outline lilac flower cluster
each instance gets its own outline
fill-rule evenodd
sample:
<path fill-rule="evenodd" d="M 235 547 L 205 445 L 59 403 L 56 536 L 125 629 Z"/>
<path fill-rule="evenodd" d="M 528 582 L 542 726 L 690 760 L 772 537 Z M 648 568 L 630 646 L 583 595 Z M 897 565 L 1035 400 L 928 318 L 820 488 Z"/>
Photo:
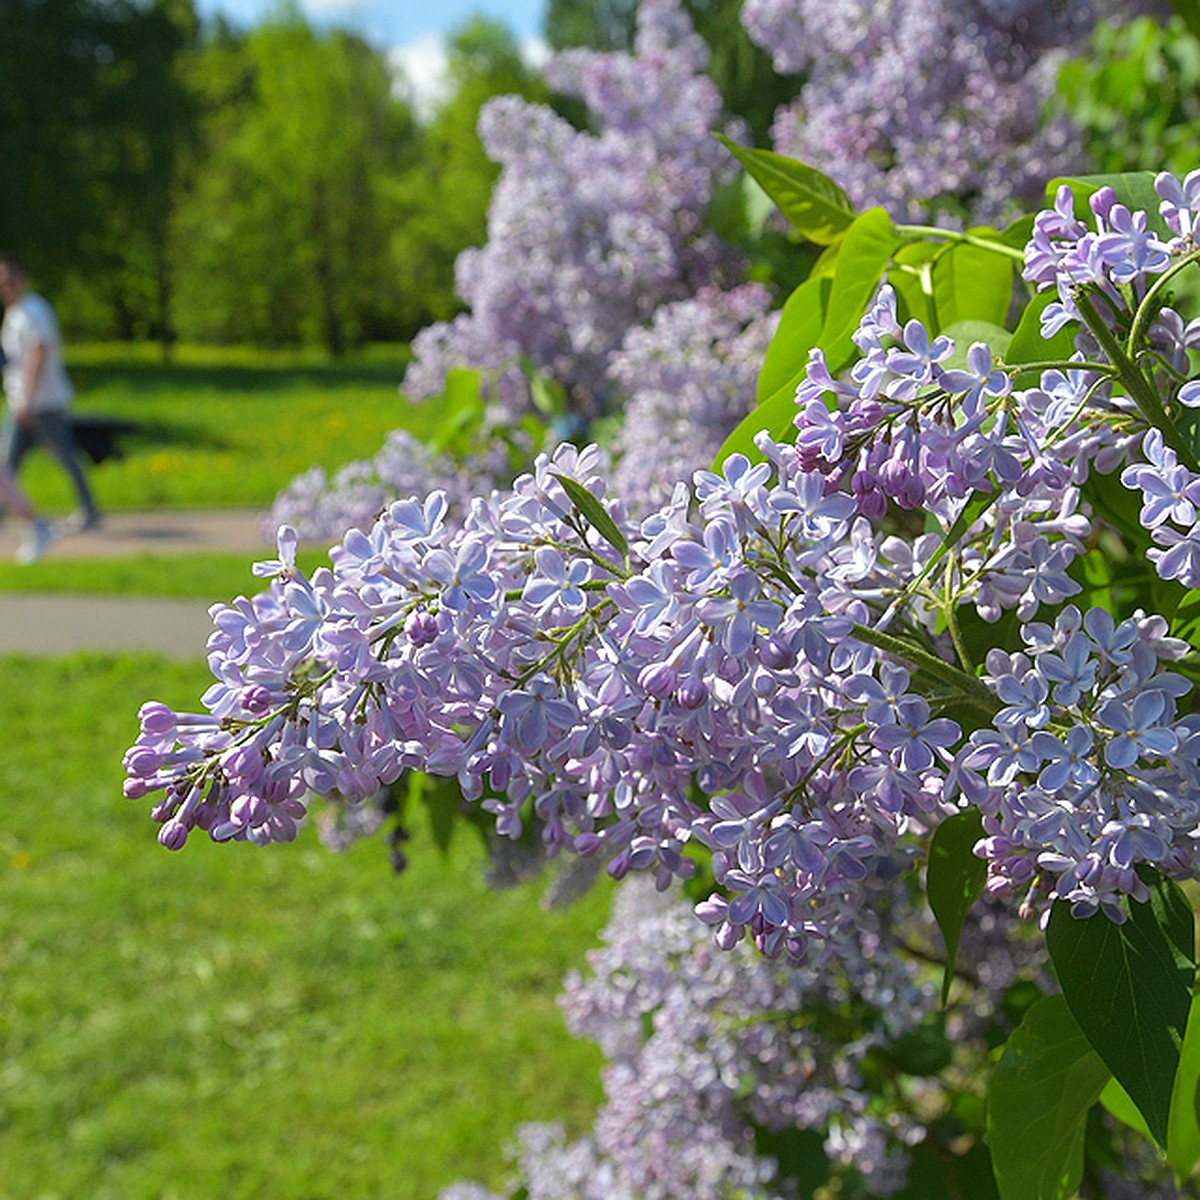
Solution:
<path fill-rule="evenodd" d="M 600 451 L 561 446 L 506 491 L 475 499 L 461 523 L 448 524 L 444 494 L 393 503 L 368 534 L 351 530 L 311 580 L 296 571 L 286 534 L 268 593 L 216 608 L 206 715 L 181 715 L 151 704 L 127 761 L 129 796 L 165 792 L 154 808 L 163 844 L 178 849 L 196 827 L 218 840 L 278 841 L 293 837 L 306 790 L 361 799 L 411 768 L 451 777 L 513 837 L 535 816 L 547 851 L 602 857 L 613 877 L 650 870 L 661 886 L 694 873 L 693 846 L 709 850 L 718 889 L 697 910 L 724 949 L 750 937 L 762 951 L 803 960 L 812 944 L 851 946 L 863 919 L 863 881 L 906 874 L 920 857 L 920 839 L 959 805 L 976 804 L 992 823 L 984 849 L 996 891 L 1033 886 L 1026 909 L 1068 896 L 1080 916 L 1142 891 L 1133 867 L 1148 862 L 1176 876 L 1196 872 L 1193 725 L 1175 706 L 1188 689 L 1164 664 L 1179 651 L 1155 616 L 1119 623 L 1066 608 L 1053 626 L 1034 618 L 1081 592 L 1070 570 L 1093 529 L 1080 494 L 1092 471 L 1136 467 L 1146 431 L 1167 415 L 1143 372 L 1115 344 L 1121 314 L 1094 304 L 1107 285 L 1095 282 L 1071 297 L 1102 355 L 1031 369 L 1039 386 L 1020 389 L 980 342 L 959 359 L 953 340 L 899 321 L 885 287 L 854 334 L 863 356 L 843 380 L 831 377 L 818 351 L 799 390 L 796 446 L 758 439 L 765 463 L 734 456 L 639 522 L 608 494 Z M 1122 221 L 1102 194 L 1092 205 L 1126 242 L 1099 240 L 1103 278 L 1144 299 L 1127 321 L 1136 348 L 1174 325 L 1143 276 L 1160 264 L 1137 251 L 1141 218 Z M 979 679 L 958 619 L 969 604 L 987 621 L 1014 611 L 1025 650 L 991 655 Z M 906 538 L 895 535 L 918 506 L 935 530 Z M 1042 235 L 1067 209 L 1042 217 L 1028 254 L 1036 278 Z M 1181 241 L 1161 279 L 1193 254 Z"/>
<path fill-rule="evenodd" d="M 649 511 L 668 501 L 676 482 L 688 475 L 696 463 L 712 461 L 725 438 L 753 406 L 758 369 L 778 322 L 778 314 L 769 312 L 770 294 L 762 285 L 749 284 L 732 290 L 702 289 L 694 298 L 660 307 L 649 326 L 628 330 L 618 351 L 610 358 L 609 376 L 625 399 L 621 421 L 614 443 L 613 487 L 631 508 Z"/>
<path fill-rule="evenodd" d="M 1080 53 L 1096 20 L 1116 16 L 1115 6 L 1080 0 L 1050 6 L 1038 0 L 897 0 L 884 6 L 867 0 L 746 0 L 741 19 L 752 38 L 773 57 L 776 70 L 805 77 L 797 100 L 778 112 L 772 136 L 779 152 L 814 163 L 838 180 L 861 207 L 882 204 L 897 218 L 913 217 L 946 200 L 963 202 L 975 221 L 994 221 L 1014 204 L 1038 199 L 1044 179 L 1082 167 L 1077 139 L 1065 117 L 1045 120 L 1044 112 L 1053 95 L 1057 70 L 1066 55 Z M 1122 4 L 1122 14 L 1159 10 L 1159 4 Z"/>
<path fill-rule="evenodd" d="M 986 840 L 978 848 L 989 864 L 989 887 L 1001 893 L 1039 886 L 1040 876 L 1055 877 L 1052 893 L 1069 901 L 1076 916 L 1089 916 L 1101 907 L 1114 922 L 1123 923 L 1122 894 L 1144 899 L 1149 895 L 1133 868 L 1147 862 L 1170 874 L 1189 874 L 1193 869 L 1200 812 L 1200 716 L 1177 714 L 1178 702 L 1192 690 L 1190 681 L 1160 665 L 1184 656 L 1188 644 L 1168 636 L 1166 620 L 1139 614 L 1118 624 L 1103 608 L 1082 614 L 1072 604 L 1062 609 L 1053 626 L 1034 621 L 1021 628 L 1026 649 L 1011 655 L 994 648 L 987 657 L 988 682 L 1004 704 L 991 728 L 974 731 L 960 757 L 959 785 L 985 815 Z"/>
<path fill-rule="evenodd" d="M 501 372 L 500 397 L 514 419 L 528 408 L 528 391 L 518 365 L 522 356 L 567 387 L 575 411 L 591 416 L 603 411 L 609 356 L 629 329 L 647 321 L 662 303 L 684 299 L 718 280 L 733 263 L 729 250 L 702 226 L 714 184 L 733 162 L 709 132 L 719 124 L 720 100 L 716 85 L 703 74 L 709 54 L 677 0 L 642 0 L 634 54 L 571 50 L 555 56 L 546 67 L 546 78 L 557 90 L 586 103 L 592 129 L 577 130 L 547 107 L 507 96 L 490 102 L 481 115 L 480 134 L 489 155 L 502 167 L 490 206 L 487 245 L 462 253 L 455 267 L 458 293 L 470 311 L 449 325 L 432 326 L 418 335 L 404 387 L 412 399 L 439 394 L 449 367 L 481 367 Z"/>
<path fill-rule="evenodd" d="M 464 252 L 456 265 L 459 295 L 471 311 L 418 333 L 403 387 L 417 401 L 442 394 L 450 369 L 471 366 L 484 374 L 489 410 L 478 440 L 486 446 L 494 430 L 513 429 L 532 409 L 529 364 L 566 388 L 572 424 L 627 406 L 632 424 L 619 440 L 631 458 L 620 477 L 629 501 L 655 508 L 676 478 L 698 461 L 707 461 L 754 400 L 754 380 L 772 328 L 765 289 L 746 285 L 722 294 L 718 285 L 740 265 L 735 253 L 702 224 L 715 185 L 736 166 L 710 133 L 721 117 L 719 92 L 707 75 L 708 50 L 677 0 L 642 0 L 634 55 L 573 50 L 555 56 L 545 70 L 553 87 L 586 103 L 591 128 L 577 130 L 547 107 L 508 96 L 491 101 L 481 116 L 480 135 L 502 171 L 492 197 L 487 245 Z M 442 488 L 457 500 L 467 477 L 506 486 L 513 476 L 504 455 L 483 454 L 462 465 L 430 456 L 397 433 L 374 461 L 349 464 L 331 481 L 315 470 L 298 477 L 278 496 L 269 518 L 270 533 L 287 522 L 307 541 L 334 541 L 349 527 L 366 528 L 390 500 Z M 662 388 L 692 381 L 665 406 Z M 673 446 L 647 470 L 647 449 Z"/>
<path fill-rule="evenodd" d="M 1039 215 L 1027 253 L 1026 275 L 1042 289 L 1056 288 L 1058 299 L 1043 310 L 1043 329 L 1047 336 L 1081 319 L 1077 298 L 1082 292 L 1104 307 L 1104 321 L 1128 342 L 1144 329 L 1148 345 L 1142 360 L 1157 394 L 1167 398 L 1155 425 L 1142 435 L 1141 454 L 1120 475 L 1125 486 L 1142 494 L 1141 522 L 1156 544 L 1147 554 L 1162 577 L 1192 587 L 1200 586 L 1200 523 L 1195 506 L 1200 498 L 1200 466 L 1176 428 L 1185 411 L 1200 405 L 1200 381 L 1188 381 L 1190 351 L 1200 348 L 1200 320 L 1185 321 L 1177 311 L 1154 299 L 1166 283 L 1200 259 L 1195 236 L 1196 215 L 1200 210 L 1200 172 L 1191 172 L 1183 182 L 1164 172 L 1156 180 L 1164 231 L 1156 231 L 1145 212 L 1131 213 L 1106 187 L 1092 197 L 1093 227 L 1075 217 L 1069 188 L 1060 189 L 1054 209 Z M 1082 354 L 1095 348 L 1095 336 L 1085 325 L 1076 340 Z"/>
<path fill-rule="evenodd" d="M 455 507 L 465 507 L 477 486 L 472 480 L 479 477 L 477 462 L 457 464 L 448 457 L 432 453 L 422 442 L 403 429 L 389 433 L 382 448 L 372 459 L 348 463 L 330 478 L 322 468 L 315 467 L 295 478 L 276 498 L 270 512 L 263 517 L 261 525 L 266 541 L 274 541 L 277 530 L 285 524 L 293 528 L 301 542 L 329 544 L 342 536 L 349 528 L 368 529 L 391 500 L 413 494 L 424 494 L 440 487 Z"/>
<path fill-rule="evenodd" d="M 935 994 L 920 965 L 900 952 L 889 930 L 913 916 L 893 882 L 875 881 L 873 916 L 845 970 L 817 964 L 797 968 L 768 962 L 750 953 L 719 954 L 698 931 L 687 904 L 630 880 L 618 890 L 601 949 L 589 955 L 590 975 L 571 974 L 561 1001 L 573 1033 L 594 1039 L 605 1053 L 605 1098 L 590 1135 L 570 1143 L 559 1126 L 527 1126 L 518 1131 L 515 1180 L 507 1195 L 521 1186 L 531 1200 L 720 1200 L 737 1195 L 772 1200 L 790 1194 L 774 1160 L 756 1149 L 754 1130 L 812 1129 L 823 1135 L 826 1153 L 834 1170 L 854 1169 L 875 1196 L 891 1195 L 905 1184 L 909 1148 L 925 1131 L 911 1115 L 878 1112 L 864 1077 L 864 1064 L 931 1010 Z M 843 1012 L 852 1001 L 859 1015 L 869 1014 L 853 1044 L 832 1044 L 817 1014 Z M 441 1193 L 441 1200 L 494 1197 L 493 1193 L 460 1183 Z M 931 1110 L 938 1090 L 934 1083 L 914 1080 Z"/>

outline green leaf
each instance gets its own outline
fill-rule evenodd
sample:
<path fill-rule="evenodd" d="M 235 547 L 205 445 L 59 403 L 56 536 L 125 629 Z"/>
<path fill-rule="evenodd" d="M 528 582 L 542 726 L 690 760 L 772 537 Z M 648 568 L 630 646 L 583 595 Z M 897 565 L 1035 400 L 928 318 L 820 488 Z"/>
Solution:
<path fill-rule="evenodd" d="M 1047 184 L 1046 195 L 1049 202 L 1053 204 L 1057 190 L 1064 183 L 1070 186 L 1074 196 L 1076 213 L 1082 217 L 1091 213 L 1086 204 L 1090 196 L 1105 186 L 1112 187 L 1117 194 L 1119 202 L 1132 211 L 1142 210 L 1148 213 L 1148 226 L 1161 234 L 1168 231 L 1159 213 L 1160 198 L 1154 188 L 1155 172 L 1142 171 L 1075 176 L 1056 177 Z"/>
<path fill-rule="evenodd" d="M 1004 244 L 1017 249 L 1023 250 L 1031 238 L 1036 217 L 1036 213 L 1028 213 L 1014 220 L 1000 232 L 998 239 Z"/>
<path fill-rule="evenodd" d="M 823 246 L 837 242 L 849 227 L 854 217 L 854 207 L 844 190 L 830 178 L 810 166 L 772 152 L 740 146 L 721 134 L 714 134 L 745 167 L 772 199 L 789 222 L 807 239 Z"/>
<path fill-rule="evenodd" d="M 1189 589 L 1181 598 L 1171 621 L 1170 635 L 1186 641 L 1194 647 L 1200 645 L 1200 589 Z"/>
<path fill-rule="evenodd" d="M 906 243 L 896 251 L 888 275 L 888 281 L 896 292 L 898 303 L 898 316 L 902 325 L 909 319 L 917 319 L 928 329 L 934 329 L 938 323 L 935 309 L 933 305 L 932 259 L 945 248 L 929 239 Z"/>
<path fill-rule="evenodd" d="M 819 344 L 825 350 L 831 370 L 837 371 L 855 351 L 851 337 L 877 288 L 894 254 L 903 243 L 890 218 L 882 208 L 873 208 L 858 216 L 847 230 L 840 250 Z"/>
<path fill-rule="evenodd" d="M 1116 1078 L 1111 1078 L 1100 1095 L 1100 1103 L 1116 1118 L 1148 1139 L 1153 1140 L 1150 1131 L 1137 1107 Z"/>
<path fill-rule="evenodd" d="M 969 1145 L 965 1152 L 957 1152 L 960 1139 L 956 1138 L 954 1149 L 931 1135 L 912 1149 L 905 1189 L 893 1196 L 894 1200 L 998 1200 L 988 1148 L 979 1141 Z M 811 1193 L 801 1193 L 807 1198 Z"/>
<path fill-rule="evenodd" d="M 800 1196 L 811 1196 L 829 1177 L 829 1162 L 824 1147 L 824 1137 L 820 1131 L 792 1127 L 779 1131 L 771 1131 L 759 1126 L 753 1126 L 753 1133 L 756 1154 L 774 1159 L 777 1164 L 777 1177 L 780 1182 L 789 1181 Z"/>
<path fill-rule="evenodd" d="M 934 300 L 941 332 L 947 332 L 945 327 L 960 321 L 977 320 L 1003 327 L 1013 300 L 1014 261 L 1007 256 L 968 243 L 958 243 L 950 246 L 936 259 L 932 274 Z"/>
<path fill-rule="evenodd" d="M 1037 295 L 1026 307 L 1014 333 L 1003 362 L 1008 366 L 1030 363 L 1068 360 L 1074 352 L 1076 325 L 1070 324 L 1060 330 L 1050 339 L 1043 338 L 1041 330 L 1041 315 L 1048 305 L 1059 300 L 1055 290 L 1048 290 Z"/>
<path fill-rule="evenodd" d="M 1029 1009 L 1021 1025 L 1012 1034 L 994 1068 L 989 1089 L 988 1114 L 988 1141 L 1001 1200 L 1066 1200 L 1074 1194 L 1082 1178 L 1087 1113 L 1101 1093 L 1111 1074 L 1079 1029 L 1063 996 L 1055 995 L 1040 1000 Z"/>
<path fill-rule="evenodd" d="M 953 1061 L 953 1048 L 946 1034 L 944 1013 L 932 1013 L 893 1040 L 886 1048 L 897 1067 L 904 1074 L 921 1077 L 937 1075 Z"/>
<path fill-rule="evenodd" d="M 535 408 L 548 420 L 564 415 L 568 410 L 568 399 L 565 387 L 557 380 L 541 372 L 527 356 L 522 356 L 520 365 L 529 385 L 531 398 Z"/>
<path fill-rule="evenodd" d="M 481 387 L 481 372 L 474 369 L 452 368 L 447 372 L 445 388 L 437 406 L 445 414 L 429 443 L 433 453 L 441 453 L 454 448 L 465 448 L 472 434 L 482 421 L 485 407 Z"/>
<path fill-rule="evenodd" d="M 985 342 L 992 350 L 995 358 L 1002 359 L 1010 346 L 1013 335 L 999 325 L 983 320 L 964 320 L 942 327 L 941 333 L 954 339 L 956 343 L 955 351 L 945 362 L 945 369 L 965 369 L 968 364 L 968 350 L 974 342 Z"/>
<path fill-rule="evenodd" d="M 982 819 L 977 809 L 968 809 L 944 819 L 935 830 L 929 846 L 926 888 L 929 902 L 946 946 L 947 956 L 942 988 L 942 1002 L 946 1001 L 952 980 L 956 955 L 965 918 L 973 902 L 983 888 L 987 873 L 986 864 L 973 853 L 974 846 L 983 836 Z"/>
<path fill-rule="evenodd" d="M 623 559 L 628 557 L 628 543 L 611 517 L 604 508 L 601 501 L 576 480 L 556 472 L 551 472 L 552 476 L 561 484 L 577 510 L 597 532 L 617 550 Z"/>
<path fill-rule="evenodd" d="M 1171 1097 L 1190 1009 L 1195 972 L 1193 915 L 1188 901 L 1176 884 L 1153 871 L 1142 873 L 1152 893 L 1147 903 L 1126 902 L 1129 919 L 1120 926 L 1101 914 L 1080 921 L 1073 918 L 1067 901 L 1054 903 L 1047 929 L 1047 944 L 1064 997 L 1084 1035 L 1134 1101 L 1159 1145 L 1167 1145 Z"/>
<path fill-rule="evenodd" d="M 1200 1159 L 1200 997 L 1193 997 L 1182 1048 L 1179 1067 L 1173 1090 L 1168 1127 L 1166 1158 L 1179 1180 L 1190 1177 Z"/>
<path fill-rule="evenodd" d="M 796 409 L 794 396 L 795 384 L 790 387 L 784 386 L 744 417 L 726 439 L 714 458 L 714 470 L 719 472 L 730 455 L 737 453 L 743 454 L 752 462 L 762 461 L 763 456 L 754 443 L 754 439 L 760 431 L 767 431 L 775 441 L 787 441 L 791 432 Z"/>
<path fill-rule="evenodd" d="M 832 281 L 828 276 L 805 280 L 789 297 L 782 310 L 779 324 L 768 348 L 757 382 L 757 396 L 760 404 L 781 391 L 787 391 L 792 394 L 806 371 L 809 351 L 817 344 L 824 322 Z"/>
<path fill-rule="evenodd" d="M 1188 30 L 1194 38 L 1200 39 L 1200 9 L 1197 5 L 1195 0 L 1172 0 L 1172 5 L 1176 13 L 1181 19 Z"/>

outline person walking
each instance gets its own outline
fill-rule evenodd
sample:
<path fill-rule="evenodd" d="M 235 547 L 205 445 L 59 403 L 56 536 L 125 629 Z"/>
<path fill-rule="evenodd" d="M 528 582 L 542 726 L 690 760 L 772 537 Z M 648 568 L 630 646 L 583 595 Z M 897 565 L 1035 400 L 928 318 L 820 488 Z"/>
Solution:
<path fill-rule="evenodd" d="M 75 392 L 63 363 L 61 333 L 51 304 L 29 288 L 23 264 L 10 254 L 0 253 L 0 301 L 5 309 L 0 331 L 0 347 L 4 351 L 3 384 L 7 407 L 0 433 L 0 457 L 14 481 L 27 452 L 38 444 L 47 450 L 67 472 L 78 499 L 79 509 L 64 524 L 65 530 L 78 531 L 97 529 L 103 520 L 81 465 L 67 410 Z"/>

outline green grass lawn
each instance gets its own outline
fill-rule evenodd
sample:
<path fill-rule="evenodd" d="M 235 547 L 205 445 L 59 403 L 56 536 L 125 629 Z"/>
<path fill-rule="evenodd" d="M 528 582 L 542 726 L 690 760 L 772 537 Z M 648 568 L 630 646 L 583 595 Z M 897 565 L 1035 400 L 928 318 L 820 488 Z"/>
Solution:
<path fill-rule="evenodd" d="M 407 358 L 407 347 L 381 348 L 331 363 L 315 354 L 180 348 L 170 365 L 157 360 L 152 346 L 70 346 L 67 361 L 78 391 L 74 410 L 81 416 L 103 416 L 134 423 L 136 430 L 120 437 L 122 456 L 91 468 L 91 477 L 101 506 L 111 509 L 193 508 L 246 506 L 267 508 L 279 490 L 297 474 L 317 464 L 331 471 L 347 462 L 374 455 L 391 429 L 405 426 L 426 437 L 438 421 L 437 405 L 412 406 L 397 392 Z M 51 513 L 70 510 L 74 500 L 62 471 L 44 453 L 34 452 L 22 469 L 22 480 L 36 503 Z"/>
<path fill-rule="evenodd" d="M 607 904 L 602 888 L 568 911 L 540 912 L 535 887 L 493 894 L 482 885 L 479 841 L 463 830 L 445 860 L 417 828 L 406 873 L 392 876 L 382 844 L 368 841 L 342 857 L 323 851 L 309 831 L 290 848 L 214 847 L 200 839 L 175 856 L 157 847 L 146 803 L 121 797 L 119 757 L 135 731 L 135 708 L 147 696 L 190 707 L 209 679 L 204 668 L 149 659 L 84 656 L 56 661 L 0 658 L 6 750 L 0 761 L 0 1199 L 152 1200 L 214 1198 L 426 1200 L 458 1176 L 498 1182 L 501 1147 L 523 1119 L 562 1119 L 581 1130 L 599 1097 L 597 1050 L 568 1038 L 553 1001 L 563 974 L 593 944 Z"/>
<path fill-rule="evenodd" d="M 258 555 L 228 552 L 201 552 L 166 556 L 146 554 L 118 559 L 47 559 L 25 566 L 0 560 L 0 592 L 74 593 L 183 597 L 225 602 L 240 594 L 251 595 L 266 588 L 268 581 L 251 574 L 251 566 L 256 557 L 263 560 L 275 557 L 273 548 L 265 544 Z M 301 551 L 296 558 L 300 567 L 310 574 L 319 565 L 328 565 L 328 555 L 322 551 Z"/>

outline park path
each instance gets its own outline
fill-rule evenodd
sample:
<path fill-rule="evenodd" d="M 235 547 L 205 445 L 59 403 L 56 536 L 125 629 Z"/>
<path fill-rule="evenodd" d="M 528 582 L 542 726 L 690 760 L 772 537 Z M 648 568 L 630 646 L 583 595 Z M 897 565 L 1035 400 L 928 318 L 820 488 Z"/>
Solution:
<path fill-rule="evenodd" d="M 229 598 L 215 596 L 207 600 L 56 593 L 0 593 L 0 652 L 57 655 L 79 650 L 155 652 L 179 659 L 202 659 L 212 623 L 207 611 L 210 602 Z M 150 554 L 164 557 L 163 570 L 169 570 L 170 555 L 203 551 L 227 551 L 245 555 L 247 560 L 273 557 L 274 550 L 264 542 L 259 528 L 260 510 L 219 510 L 190 512 L 110 513 L 99 530 L 63 536 L 51 544 L 45 561 L 91 558 L 119 558 Z M 0 524 L 0 560 L 12 560 L 24 533 L 21 523 L 9 519 Z"/>

